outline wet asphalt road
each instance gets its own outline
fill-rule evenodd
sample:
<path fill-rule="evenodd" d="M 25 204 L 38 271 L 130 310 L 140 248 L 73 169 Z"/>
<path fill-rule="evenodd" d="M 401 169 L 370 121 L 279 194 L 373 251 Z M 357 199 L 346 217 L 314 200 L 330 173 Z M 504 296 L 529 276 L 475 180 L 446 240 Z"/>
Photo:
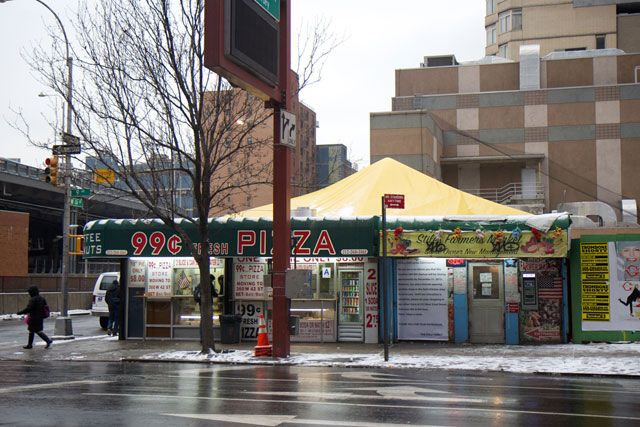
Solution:
<path fill-rule="evenodd" d="M 46 362 L 0 361 L 0 424 L 16 426 L 52 425 L 71 426 L 175 426 L 233 426 L 252 425 L 275 426 L 311 425 L 344 426 L 433 425 L 441 426 L 486 425 L 584 425 L 605 426 L 639 425 L 640 382 L 633 378 L 566 377 L 399 369 L 376 370 L 279 366 L 254 366 L 158 363 L 78 362 L 64 361 Z"/>

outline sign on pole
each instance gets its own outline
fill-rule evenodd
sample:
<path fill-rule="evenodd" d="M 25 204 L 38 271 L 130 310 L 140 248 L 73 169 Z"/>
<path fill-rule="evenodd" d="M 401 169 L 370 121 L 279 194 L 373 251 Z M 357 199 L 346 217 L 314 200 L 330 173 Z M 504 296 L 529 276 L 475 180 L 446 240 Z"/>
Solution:
<path fill-rule="evenodd" d="M 72 145 L 80 145 L 80 141 L 79 137 L 73 135 L 65 132 L 63 132 L 61 136 L 62 141 L 67 144 Z"/>
<path fill-rule="evenodd" d="M 278 21 L 280 20 L 280 0 L 255 0 L 268 14 Z"/>
<path fill-rule="evenodd" d="M 281 110 L 281 139 L 280 144 L 288 146 L 294 148 L 296 147 L 296 115 L 292 113 L 285 110 Z"/>
<path fill-rule="evenodd" d="M 89 197 L 90 195 L 90 189 L 72 189 L 71 192 L 71 196 L 74 197 Z"/>
<path fill-rule="evenodd" d="M 77 207 L 83 207 L 83 199 L 79 198 L 71 198 L 70 201 L 70 206 Z"/>
<path fill-rule="evenodd" d="M 114 183 L 115 181 L 115 172 L 111 169 L 96 169 L 93 174 L 94 182 L 99 183 Z"/>
<path fill-rule="evenodd" d="M 80 154 L 81 152 L 81 145 L 77 144 L 79 145 L 54 145 L 52 151 L 53 155 L 63 155 Z"/>
<path fill-rule="evenodd" d="M 404 195 L 402 194 L 385 194 L 384 197 L 384 203 L 386 208 L 403 209 L 404 209 Z"/>

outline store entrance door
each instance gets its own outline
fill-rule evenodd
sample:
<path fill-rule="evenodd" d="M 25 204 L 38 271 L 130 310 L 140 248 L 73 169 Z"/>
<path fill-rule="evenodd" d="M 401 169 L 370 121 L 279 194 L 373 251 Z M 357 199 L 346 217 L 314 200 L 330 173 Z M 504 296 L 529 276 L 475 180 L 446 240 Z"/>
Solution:
<path fill-rule="evenodd" d="M 469 301 L 470 341 L 474 343 L 488 344 L 505 342 L 505 333 L 504 296 L 503 292 L 504 286 L 502 263 L 470 262 L 468 283 Z"/>

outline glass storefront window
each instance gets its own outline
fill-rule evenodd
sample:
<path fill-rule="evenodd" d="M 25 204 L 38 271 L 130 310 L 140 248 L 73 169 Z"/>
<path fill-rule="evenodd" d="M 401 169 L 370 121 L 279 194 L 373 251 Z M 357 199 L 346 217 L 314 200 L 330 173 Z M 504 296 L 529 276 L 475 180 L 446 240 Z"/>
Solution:
<path fill-rule="evenodd" d="M 331 299 L 335 298 L 336 280 L 336 274 L 335 263 L 322 263 L 318 265 L 318 288 L 319 290 L 316 298 L 325 299 Z"/>
<path fill-rule="evenodd" d="M 200 276 L 198 268 L 177 268 L 174 270 L 173 293 L 174 297 L 173 304 L 173 324 L 187 326 L 200 326 L 200 307 L 195 301 L 193 297 L 195 289 L 200 283 Z M 223 308 L 222 297 L 224 293 L 224 267 L 211 267 L 210 270 L 215 279 L 214 286 L 219 297 L 213 297 L 213 305 L 214 325 L 219 325 L 218 318 L 222 313 Z"/>

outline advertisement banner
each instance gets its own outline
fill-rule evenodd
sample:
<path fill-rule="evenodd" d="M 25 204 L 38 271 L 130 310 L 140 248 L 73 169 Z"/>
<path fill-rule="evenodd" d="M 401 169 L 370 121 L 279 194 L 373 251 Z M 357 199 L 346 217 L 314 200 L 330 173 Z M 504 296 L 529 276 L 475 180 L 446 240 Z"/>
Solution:
<path fill-rule="evenodd" d="M 452 232 L 436 231 L 406 231 L 399 229 L 387 231 L 387 256 L 394 257 L 489 258 L 507 258 L 530 257 L 561 258 L 567 256 L 567 231 L 558 229 L 544 233 L 535 229 L 528 231 L 475 231 L 471 232 L 456 230 Z"/>
<path fill-rule="evenodd" d="M 640 241 L 619 241 L 617 242 L 580 243 L 581 269 L 582 311 L 582 329 L 586 331 L 640 331 Z"/>

